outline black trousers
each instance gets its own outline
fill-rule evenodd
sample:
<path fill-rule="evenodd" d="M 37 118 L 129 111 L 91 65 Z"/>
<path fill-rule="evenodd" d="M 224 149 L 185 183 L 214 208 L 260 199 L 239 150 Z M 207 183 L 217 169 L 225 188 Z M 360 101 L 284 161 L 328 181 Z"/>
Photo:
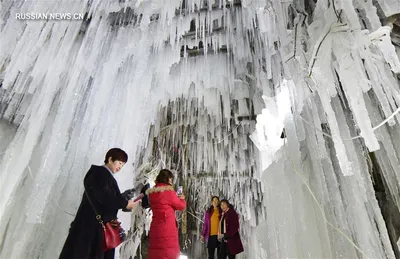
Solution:
<path fill-rule="evenodd" d="M 236 255 L 233 255 L 229 253 L 229 250 L 226 242 L 221 242 L 221 250 L 220 248 L 218 259 L 226 259 L 228 257 L 230 259 L 235 259 L 236 257 Z"/>
<path fill-rule="evenodd" d="M 219 254 L 220 248 L 220 242 L 218 240 L 217 235 L 211 235 L 213 236 L 209 236 L 208 243 L 207 242 L 208 254 L 208 258 L 210 259 L 214 259 L 215 253 L 215 249 L 217 249 L 217 255 Z"/>
<path fill-rule="evenodd" d="M 104 254 L 104 259 L 114 259 L 115 257 L 115 249 L 113 249 L 106 251 Z"/>

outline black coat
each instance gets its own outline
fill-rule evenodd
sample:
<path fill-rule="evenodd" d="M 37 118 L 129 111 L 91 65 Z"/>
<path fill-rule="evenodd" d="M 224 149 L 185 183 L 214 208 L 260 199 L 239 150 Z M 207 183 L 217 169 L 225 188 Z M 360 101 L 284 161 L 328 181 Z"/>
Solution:
<path fill-rule="evenodd" d="M 114 259 L 115 248 L 104 253 L 102 248 L 103 240 L 103 231 L 101 226 L 97 220 L 96 215 L 84 192 L 76 217 L 70 227 L 69 234 L 59 258 L 62 259 Z M 101 166 L 92 165 L 84 179 L 84 187 L 97 211 L 102 217 L 104 223 L 116 218 L 118 210 L 126 207 L 128 202 L 121 194 L 116 181 L 109 171 L 105 167 Z"/>

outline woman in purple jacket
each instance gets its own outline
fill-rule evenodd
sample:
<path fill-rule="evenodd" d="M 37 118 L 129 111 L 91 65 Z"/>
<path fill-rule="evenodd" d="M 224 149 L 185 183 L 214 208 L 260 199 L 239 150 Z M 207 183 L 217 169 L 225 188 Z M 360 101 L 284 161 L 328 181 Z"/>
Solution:
<path fill-rule="evenodd" d="M 218 259 L 226 259 L 227 256 L 230 259 L 235 259 L 236 255 L 244 251 L 239 232 L 239 216 L 227 200 L 221 200 L 220 205 L 222 210 L 222 214 L 219 225 L 218 239 L 221 243 L 220 253 Z"/>
<path fill-rule="evenodd" d="M 217 247 L 217 254 L 219 254 L 219 250 L 220 244 L 218 240 L 218 228 L 219 224 L 220 216 L 222 212 L 219 206 L 219 199 L 217 196 L 213 196 L 211 200 L 212 202 L 211 206 L 207 210 L 204 217 L 204 222 L 202 232 L 200 239 L 202 243 L 206 240 L 208 251 L 208 259 L 214 259 L 215 250 Z"/>

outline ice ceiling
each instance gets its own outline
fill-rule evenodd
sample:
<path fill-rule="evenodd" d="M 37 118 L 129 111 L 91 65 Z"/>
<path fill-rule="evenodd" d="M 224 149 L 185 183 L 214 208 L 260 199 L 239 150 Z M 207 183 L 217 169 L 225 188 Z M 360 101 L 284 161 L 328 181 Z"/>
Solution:
<path fill-rule="evenodd" d="M 241 216 L 241 232 L 246 251 L 240 258 L 399 258 L 400 214 L 400 89 L 399 84 L 400 62 L 398 57 L 400 0 L 290 0 L 286 1 L 270 0 L 214 1 L 149 0 L 33 1 L 11 0 L 0 2 L 0 166 L 1 170 L 0 201 L 0 258 L 57 258 L 83 192 L 82 178 L 91 164 L 100 164 L 107 148 L 118 146 L 128 151 L 131 161 L 118 177 L 121 189 L 130 188 L 138 181 L 151 180 L 158 167 L 174 168 L 187 191 L 189 209 L 179 217 L 183 239 L 182 249 L 187 250 L 192 258 L 201 258 L 203 249 L 197 240 L 200 223 L 194 216 L 201 217 L 211 195 L 216 193 L 232 202 Z M 120 216 L 133 226 L 129 241 L 122 246 L 120 258 L 129 258 L 135 254 L 148 223 L 145 212 L 137 209 L 132 215 Z M 85 13 L 85 20 L 16 20 L 15 13 Z"/>

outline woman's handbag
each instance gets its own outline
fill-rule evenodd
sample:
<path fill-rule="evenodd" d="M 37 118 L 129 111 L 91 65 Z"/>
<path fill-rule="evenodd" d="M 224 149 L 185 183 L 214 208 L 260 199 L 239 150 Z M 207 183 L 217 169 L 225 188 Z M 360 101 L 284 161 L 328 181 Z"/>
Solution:
<path fill-rule="evenodd" d="M 104 224 L 100 214 L 97 212 L 87 192 L 85 191 L 87 197 L 89 202 L 91 205 L 96 215 L 96 218 L 101 225 L 103 229 L 103 250 L 106 251 L 110 250 L 115 248 L 122 243 L 121 237 L 120 235 L 121 229 L 120 222 L 116 219 L 113 220 Z"/>

